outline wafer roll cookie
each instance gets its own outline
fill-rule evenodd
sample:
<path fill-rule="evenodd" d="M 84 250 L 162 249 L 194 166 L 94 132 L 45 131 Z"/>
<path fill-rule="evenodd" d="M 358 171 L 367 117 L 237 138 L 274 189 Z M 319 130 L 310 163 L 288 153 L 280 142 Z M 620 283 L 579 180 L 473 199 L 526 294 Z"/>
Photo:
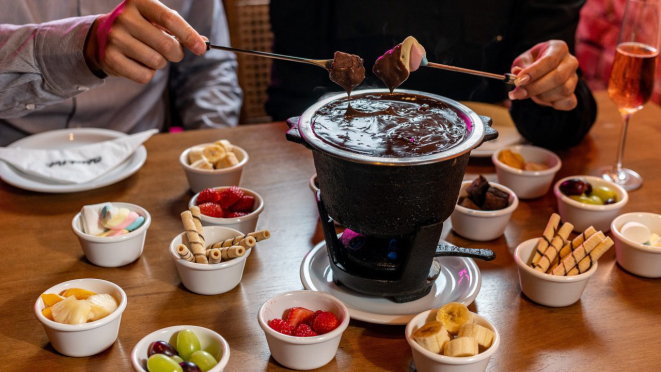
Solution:
<path fill-rule="evenodd" d="M 535 248 L 534 252 L 531 256 L 531 260 L 528 264 L 532 267 L 535 268 L 537 264 L 542 257 L 552 240 L 556 234 L 560 220 L 560 216 L 554 212 L 550 218 L 544 231 L 542 238 L 540 238 Z"/>
<path fill-rule="evenodd" d="M 250 236 L 246 236 L 245 238 L 240 241 L 235 245 L 239 245 L 242 246 L 247 249 L 254 247 L 256 243 L 256 239 L 254 237 Z"/>
<path fill-rule="evenodd" d="M 552 272 L 553 275 L 565 276 L 572 269 L 596 247 L 600 243 L 606 238 L 603 233 L 599 231 L 593 235 L 580 246 L 575 250 L 563 259 L 558 266 Z"/>
<path fill-rule="evenodd" d="M 553 265 L 549 268 L 548 273 L 552 272 L 559 264 L 559 262 L 581 245 L 583 242 L 596 233 L 596 229 L 591 226 L 580 234 L 570 242 L 569 242 L 561 249 L 559 254 L 553 262 Z"/>
<path fill-rule="evenodd" d="M 245 253 L 245 248 L 241 246 L 231 246 L 233 247 L 225 248 L 221 248 L 220 251 L 223 260 L 225 261 L 240 257 L 241 257 L 246 254 Z"/>
<path fill-rule="evenodd" d="M 183 225 L 190 245 L 189 249 L 195 257 L 195 262 L 200 263 L 208 263 L 206 256 L 206 250 L 203 241 L 198 233 L 194 223 L 192 215 L 190 211 L 184 211 L 181 215 Z"/>
<path fill-rule="evenodd" d="M 216 248 L 214 249 L 209 250 L 209 262 L 212 264 L 220 263 L 222 260 L 221 250 Z"/>
<path fill-rule="evenodd" d="M 200 236 L 201 242 L 205 247 L 206 245 L 205 240 L 203 234 L 203 228 L 201 220 L 201 214 L 200 210 L 198 206 L 194 206 L 189 209 L 193 218 L 194 223 L 199 236 Z"/>
<path fill-rule="evenodd" d="M 179 244 L 177 248 L 177 253 L 183 261 L 184 260 L 190 262 L 195 262 L 195 259 L 193 255 L 187 247 L 183 244 Z"/>
<path fill-rule="evenodd" d="M 249 233 L 246 235 L 249 236 L 254 237 L 257 242 L 271 238 L 270 237 L 270 231 L 268 230 L 260 230 L 255 232 Z"/>
<path fill-rule="evenodd" d="M 613 246 L 613 242 L 610 237 L 607 237 L 584 258 L 579 262 L 577 266 L 570 270 L 567 274 L 567 276 L 571 276 L 581 274 L 587 272 L 600 257 Z"/>
<path fill-rule="evenodd" d="M 544 254 L 535 267 L 535 271 L 536 270 L 540 272 L 546 273 L 552 262 L 557 256 L 559 252 L 565 244 L 569 235 L 574 228 L 571 223 L 564 223 L 556 235 L 553 239 L 551 243 L 547 248 Z"/>

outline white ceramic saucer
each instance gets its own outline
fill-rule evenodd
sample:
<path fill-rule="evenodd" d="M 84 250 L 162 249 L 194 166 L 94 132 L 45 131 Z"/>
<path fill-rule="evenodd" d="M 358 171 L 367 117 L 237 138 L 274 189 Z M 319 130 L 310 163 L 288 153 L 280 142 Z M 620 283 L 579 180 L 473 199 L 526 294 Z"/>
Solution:
<path fill-rule="evenodd" d="M 493 121 L 492 128 L 496 129 L 499 133 L 498 139 L 486 142 L 479 147 L 471 151 L 470 157 L 490 157 L 494 153 L 500 149 L 525 142 L 524 138 L 520 135 L 513 122 L 507 108 L 497 105 L 478 102 L 462 101 L 461 103 L 467 106 L 478 114 L 490 117 Z"/>
<path fill-rule="evenodd" d="M 0 178 L 5 182 L 19 188 L 34 191 L 52 193 L 70 193 L 97 189 L 120 181 L 130 176 L 139 170 L 145 162 L 147 157 L 147 152 L 145 146 L 140 146 L 133 155 L 114 169 L 103 176 L 90 182 L 81 184 L 61 184 L 24 173 L 0 160 Z M 30 136 L 12 143 L 7 147 L 14 148 L 37 149 L 59 149 L 68 148 L 106 141 L 125 136 L 126 134 L 112 130 L 96 128 L 78 128 L 76 129 L 66 129 L 50 131 Z"/>
<path fill-rule="evenodd" d="M 397 325 L 405 325 L 416 315 L 422 312 L 433 308 L 437 308 L 448 302 L 458 302 L 468 305 L 472 303 L 478 294 L 481 286 L 481 274 L 479 269 L 472 259 L 463 257 L 444 257 L 440 258 L 442 270 L 431 291 L 428 295 L 420 299 L 406 303 L 396 303 L 389 299 L 361 294 L 346 287 L 336 285 L 333 281 L 333 275 L 330 265 L 325 242 L 320 242 L 305 257 L 301 265 L 300 276 L 304 287 L 309 290 L 325 292 L 337 298 L 345 304 L 349 311 L 351 318 L 371 323 Z"/>

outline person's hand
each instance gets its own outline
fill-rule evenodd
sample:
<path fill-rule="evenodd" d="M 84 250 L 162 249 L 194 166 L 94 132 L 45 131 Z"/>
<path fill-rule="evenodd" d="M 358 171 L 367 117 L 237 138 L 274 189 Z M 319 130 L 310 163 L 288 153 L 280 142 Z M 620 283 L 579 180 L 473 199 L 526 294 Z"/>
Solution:
<path fill-rule="evenodd" d="M 578 62 L 576 58 L 570 54 L 567 44 L 560 40 L 551 40 L 538 44 L 519 56 L 512 65 L 512 73 L 517 74 L 517 87 L 509 93 L 509 99 L 514 100 L 520 100 L 529 98 L 540 105 L 552 107 L 558 110 L 568 111 L 574 109 L 578 103 L 574 93 L 578 80 L 577 70 Z"/>
<path fill-rule="evenodd" d="M 156 0 L 124 0 L 113 12 L 100 16 L 95 22 L 88 36 L 84 51 L 86 61 L 93 73 L 101 70 L 107 74 L 125 77 L 139 83 L 146 84 L 151 80 L 157 70 L 166 67 L 168 61 L 175 62 L 182 61 L 184 54 L 183 47 L 187 48 L 197 55 L 205 54 L 206 49 L 205 40 L 175 11 L 168 8 Z"/>

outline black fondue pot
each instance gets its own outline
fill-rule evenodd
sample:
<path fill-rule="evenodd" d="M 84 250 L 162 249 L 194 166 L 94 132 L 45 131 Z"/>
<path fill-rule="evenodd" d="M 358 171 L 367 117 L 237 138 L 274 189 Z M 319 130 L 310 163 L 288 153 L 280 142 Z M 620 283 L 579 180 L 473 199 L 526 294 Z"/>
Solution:
<path fill-rule="evenodd" d="M 346 94 L 339 94 L 318 102 L 309 108 L 300 117 L 288 119 L 287 139 L 312 149 L 320 190 L 318 204 L 335 279 L 360 292 L 374 295 L 395 297 L 396 301 L 409 301 L 428 293 L 432 285 L 428 277 L 442 229 L 442 224 L 454 210 L 471 150 L 490 140 L 497 138 L 498 133 L 490 127 L 491 119 L 477 114 L 466 106 L 445 97 L 417 91 L 397 90 L 398 94 L 415 95 L 438 101 L 448 106 L 465 122 L 467 135 L 462 141 L 445 151 L 429 155 L 394 158 L 376 157 L 349 151 L 332 145 L 317 137 L 313 129 L 315 113 L 322 107 L 337 100 L 346 99 Z M 375 241 L 398 239 L 403 250 L 395 263 L 380 260 L 375 254 L 355 254 L 343 249 L 333 229 L 325 219 L 326 214 L 342 225 Z M 389 91 L 384 89 L 354 91 L 351 99 L 367 95 L 387 95 Z"/>

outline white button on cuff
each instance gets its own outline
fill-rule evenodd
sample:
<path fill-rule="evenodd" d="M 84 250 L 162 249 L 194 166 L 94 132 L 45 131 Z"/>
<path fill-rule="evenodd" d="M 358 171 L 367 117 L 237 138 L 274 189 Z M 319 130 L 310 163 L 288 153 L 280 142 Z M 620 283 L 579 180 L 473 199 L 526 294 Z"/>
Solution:
<path fill-rule="evenodd" d="M 26 104 L 25 107 L 26 110 L 34 110 L 36 107 L 37 106 L 33 103 L 28 103 L 30 104 Z"/>
<path fill-rule="evenodd" d="M 78 91 L 82 91 L 82 92 L 90 90 L 89 89 L 89 87 L 83 86 L 79 86 L 77 87 Z"/>

